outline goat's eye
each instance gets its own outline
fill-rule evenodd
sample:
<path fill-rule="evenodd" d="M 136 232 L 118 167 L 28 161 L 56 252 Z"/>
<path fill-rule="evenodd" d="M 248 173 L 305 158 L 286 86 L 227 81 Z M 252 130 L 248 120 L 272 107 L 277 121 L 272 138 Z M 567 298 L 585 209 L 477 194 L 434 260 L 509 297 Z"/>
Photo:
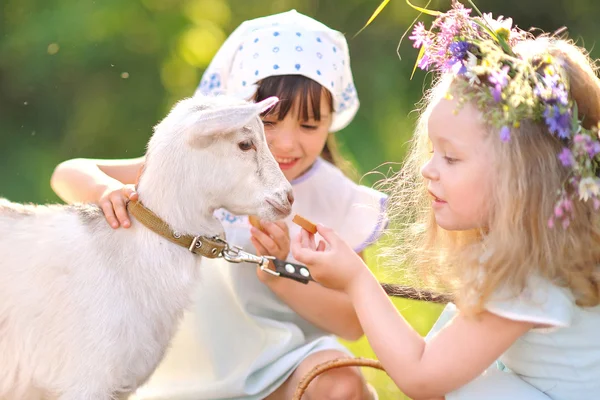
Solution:
<path fill-rule="evenodd" d="M 252 149 L 256 149 L 256 148 L 254 144 L 251 140 L 246 140 L 248 141 L 243 141 L 239 143 L 238 144 L 239 149 L 243 151 L 248 151 Z"/>

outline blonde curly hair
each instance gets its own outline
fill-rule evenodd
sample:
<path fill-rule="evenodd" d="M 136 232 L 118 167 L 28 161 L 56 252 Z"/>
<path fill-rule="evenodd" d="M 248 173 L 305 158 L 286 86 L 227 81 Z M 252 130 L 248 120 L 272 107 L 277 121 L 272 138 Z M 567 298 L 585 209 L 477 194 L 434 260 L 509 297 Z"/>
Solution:
<path fill-rule="evenodd" d="M 434 106 L 450 92 L 465 90 L 463 85 L 456 85 L 453 77 L 448 74 L 439 78 L 423 99 L 415 134 L 402 170 L 385 184 L 391 186 L 390 213 L 396 224 L 389 231 L 397 245 L 386 253 L 398 264 L 419 270 L 417 285 L 452 293 L 459 307 L 468 312 L 480 312 L 489 296 L 502 285 L 513 289 L 516 295 L 526 287 L 529 278 L 534 274 L 560 286 L 569 288 L 581 306 L 594 306 L 600 304 L 600 227 L 598 215 L 590 202 L 574 201 L 574 217 L 568 229 L 548 227 L 548 218 L 552 215 L 558 192 L 567 178 L 567 171 L 557 157 L 562 145 L 559 138 L 549 133 L 544 122 L 523 121 L 519 127 L 514 129 L 510 142 L 503 142 L 493 127 L 487 127 L 495 154 L 492 176 L 491 211 L 488 227 L 466 231 L 447 231 L 436 225 L 426 181 L 421 175 L 421 167 L 430 159 L 427 121 Z M 570 84 L 570 95 L 576 103 L 584 126 L 590 126 L 600 123 L 600 82 L 595 73 L 596 68 L 585 51 L 568 40 L 548 37 L 525 40 L 514 51 L 525 57 L 548 52 L 563 62 Z"/>

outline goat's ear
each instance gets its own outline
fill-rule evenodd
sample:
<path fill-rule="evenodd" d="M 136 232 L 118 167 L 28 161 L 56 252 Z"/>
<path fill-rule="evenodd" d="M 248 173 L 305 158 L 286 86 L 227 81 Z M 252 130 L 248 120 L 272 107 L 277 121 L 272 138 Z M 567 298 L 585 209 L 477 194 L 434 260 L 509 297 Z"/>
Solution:
<path fill-rule="evenodd" d="M 217 135 L 231 132 L 241 128 L 254 118 L 275 105 L 280 100 L 276 97 L 270 97 L 258 103 L 249 103 L 227 107 L 211 109 L 206 109 L 198 112 L 197 116 L 194 120 L 194 125 L 191 130 L 192 132 L 192 140 L 201 138 L 211 137 Z"/>
<path fill-rule="evenodd" d="M 274 96 L 262 100 L 261 102 L 256 103 L 257 108 L 258 106 L 259 113 L 262 113 L 273 107 L 273 106 L 279 102 L 278 98 Z"/>

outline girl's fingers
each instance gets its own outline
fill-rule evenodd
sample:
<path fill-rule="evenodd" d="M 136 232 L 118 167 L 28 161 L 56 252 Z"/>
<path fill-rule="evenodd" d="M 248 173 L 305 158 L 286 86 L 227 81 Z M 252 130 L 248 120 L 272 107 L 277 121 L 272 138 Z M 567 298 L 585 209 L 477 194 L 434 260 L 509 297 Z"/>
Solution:
<path fill-rule="evenodd" d="M 251 241 L 255 248 L 258 256 L 268 255 L 267 254 L 269 253 L 267 251 L 257 239 L 253 237 L 250 237 Z"/>
<path fill-rule="evenodd" d="M 301 236 L 301 232 L 300 232 L 296 235 L 295 235 L 291 241 L 290 249 L 293 250 L 302 248 Z"/>
<path fill-rule="evenodd" d="M 324 260 L 328 256 L 322 252 L 326 249 L 326 244 L 324 241 L 320 241 L 319 245 L 315 247 L 314 236 L 303 230 L 293 239 L 291 246 L 292 255 L 293 255 L 295 259 L 301 263 L 308 265 L 315 265 Z M 310 239 L 312 240 L 312 245 L 308 240 Z M 308 238 L 310 234 L 312 238 Z"/>
<path fill-rule="evenodd" d="M 114 213 L 113 207 L 112 203 L 108 200 L 107 200 L 100 202 L 99 205 L 104 214 L 105 218 L 109 224 L 113 229 L 115 229 L 119 227 L 119 223 Z"/>
<path fill-rule="evenodd" d="M 131 227 L 131 223 L 128 216 L 124 200 L 120 197 L 112 203 L 115 213 L 116 217 L 121 225 L 125 228 Z"/>
<path fill-rule="evenodd" d="M 307 232 L 308 235 L 309 247 L 311 250 L 316 251 L 316 247 L 317 248 L 314 234 Z"/>
<path fill-rule="evenodd" d="M 251 227 L 251 231 L 252 237 L 258 241 L 266 251 L 263 255 L 272 255 L 276 253 L 279 249 L 279 247 L 275 241 L 269 236 L 255 227 Z"/>
<path fill-rule="evenodd" d="M 330 244 L 330 245 L 336 243 L 340 240 L 338 235 L 336 234 L 334 230 L 321 224 L 317 224 L 317 230 L 320 235 L 324 238 L 326 242 Z"/>
<path fill-rule="evenodd" d="M 309 247 L 312 251 L 316 251 L 316 244 L 314 240 L 314 239 L 309 241 Z"/>
<path fill-rule="evenodd" d="M 311 250 L 302 247 L 299 240 L 296 240 L 292 245 L 292 254 L 297 261 L 303 264 L 308 265 L 312 264 L 312 254 L 315 254 Z"/>
<path fill-rule="evenodd" d="M 311 250 L 314 251 L 319 251 L 317 245 L 316 246 L 315 236 L 309 232 L 303 229 L 302 229 L 298 235 L 297 238 L 298 242 L 302 248 L 306 248 Z M 323 245 L 325 245 L 324 242 Z"/>
<path fill-rule="evenodd" d="M 302 229 L 301 228 L 300 235 L 300 242 L 302 247 L 305 248 L 310 248 L 310 243 L 309 234 L 306 230 Z"/>
<path fill-rule="evenodd" d="M 134 187 L 130 185 L 127 185 L 123 187 L 122 191 L 125 198 L 129 200 L 134 200 L 134 201 L 138 199 L 138 197 Z"/>
<path fill-rule="evenodd" d="M 289 235 L 287 230 L 287 226 L 283 221 L 283 228 L 280 223 L 264 221 L 262 224 L 263 228 L 267 231 L 268 236 L 270 236 L 277 244 L 279 248 L 286 247 L 289 245 Z"/>
<path fill-rule="evenodd" d="M 271 222 L 275 225 L 276 225 L 282 229 L 289 238 L 289 230 L 288 226 L 284 220 L 278 220 L 273 222 Z"/>
<path fill-rule="evenodd" d="M 316 251 L 321 252 L 325 251 L 326 247 L 326 243 L 320 239 L 318 247 L 317 246 Z"/>

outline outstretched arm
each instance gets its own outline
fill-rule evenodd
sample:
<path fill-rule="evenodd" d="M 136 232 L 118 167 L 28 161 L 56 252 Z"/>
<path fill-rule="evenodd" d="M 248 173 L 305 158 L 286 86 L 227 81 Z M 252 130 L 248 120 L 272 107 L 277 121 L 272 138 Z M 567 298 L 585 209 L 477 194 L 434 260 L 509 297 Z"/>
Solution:
<path fill-rule="evenodd" d="M 442 396 L 460 387 L 474 379 L 486 369 L 520 337 L 533 327 L 533 323 L 509 320 L 488 312 L 484 312 L 476 316 L 468 317 L 460 313 L 441 331 L 426 344 L 423 339 L 404 319 L 396 309 L 372 274 L 357 278 L 361 283 L 353 286 L 349 293 L 351 299 L 369 342 L 388 373 L 401 390 L 411 398 L 420 399 Z"/>
<path fill-rule="evenodd" d="M 370 344 L 390 376 L 402 391 L 410 397 L 417 399 L 439 398 L 471 381 L 485 370 L 521 336 L 533 327 L 534 323 L 509 320 L 487 312 L 470 317 L 460 314 L 446 327 L 427 343 L 404 319 L 387 296 L 380 284 L 359 257 L 330 229 L 319 226 L 319 233 L 330 243 L 330 251 L 317 251 L 313 238 L 304 230 L 301 238 L 296 238 L 292 245 L 293 256 L 299 261 L 308 265 L 314 278 L 326 286 L 347 294 L 355 308 L 359 320 Z"/>

